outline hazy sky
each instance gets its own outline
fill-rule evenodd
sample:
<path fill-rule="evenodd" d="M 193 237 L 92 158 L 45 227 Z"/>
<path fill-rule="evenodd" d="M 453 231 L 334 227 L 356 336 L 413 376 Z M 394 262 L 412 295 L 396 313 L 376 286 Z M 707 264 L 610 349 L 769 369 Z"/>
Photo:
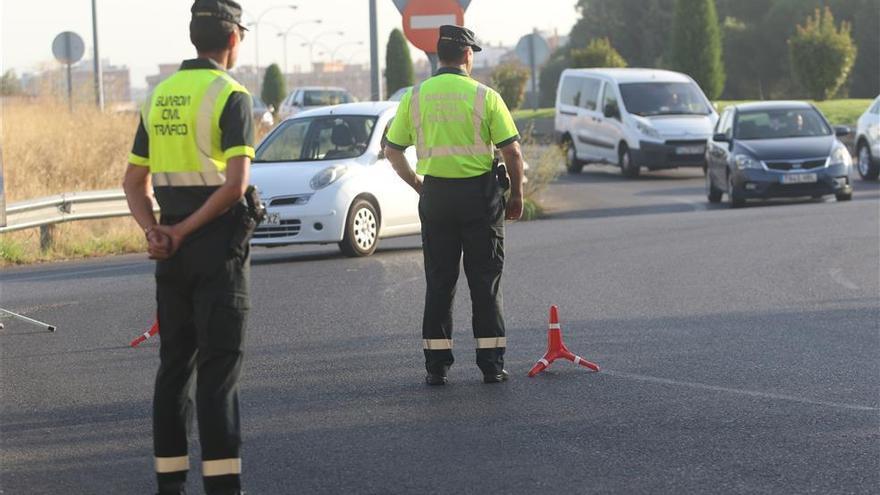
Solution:
<path fill-rule="evenodd" d="M 298 9 L 274 9 L 264 15 L 259 31 L 259 54 L 261 66 L 276 62 L 283 67 L 282 40 L 270 22 L 284 29 L 297 22 L 321 18 L 322 24 L 306 24 L 296 27 L 288 38 L 288 62 L 291 70 L 298 65 L 305 71 L 309 66 L 309 50 L 302 47 L 303 38 L 312 39 L 321 35 L 315 45 L 315 60 L 329 59 L 329 53 L 321 57 L 317 53 L 337 51 L 337 60 L 366 63 L 369 59 L 369 41 L 368 0 L 239 0 L 248 14 L 259 15 L 272 6 L 294 4 Z M 127 65 L 131 70 L 133 87 L 146 87 L 144 77 L 157 72 L 158 63 L 175 63 L 194 54 L 187 35 L 191 0 L 97 0 L 101 57 L 115 65 Z M 78 33 L 86 42 L 86 58 L 92 58 L 91 0 L 0 0 L 0 70 L 15 69 L 19 74 L 55 63 L 51 53 L 51 41 L 60 32 L 69 30 Z M 575 0 L 473 0 L 465 16 L 465 23 L 485 42 L 513 45 L 523 35 L 536 28 L 568 34 L 576 19 Z M 401 17 L 391 0 L 378 0 L 380 56 L 384 64 L 384 47 L 390 31 L 402 25 Z M 247 65 L 255 61 L 256 38 L 252 30 L 245 41 L 239 63 Z M 423 57 L 422 52 L 413 48 L 414 58 Z M 249 22 L 254 19 L 246 15 L 245 20 Z"/>

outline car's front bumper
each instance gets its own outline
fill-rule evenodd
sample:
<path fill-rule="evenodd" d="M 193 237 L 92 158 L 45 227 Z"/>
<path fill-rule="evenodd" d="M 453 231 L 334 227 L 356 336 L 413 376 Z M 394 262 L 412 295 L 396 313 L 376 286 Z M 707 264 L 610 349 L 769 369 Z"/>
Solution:
<path fill-rule="evenodd" d="M 279 207 L 268 207 L 267 212 L 271 216 L 277 213 L 280 223 L 265 223 L 259 226 L 250 243 L 255 246 L 274 246 L 292 244 L 327 244 L 341 241 L 345 220 L 344 215 L 333 209 L 309 207 L 311 205 L 295 205 Z"/>
<path fill-rule="evenodd" d="M 841 165 L 805 170 L 798 172 L 788 172 L 760 169 L 750 169 L 736 170 L 732 176 L 733 186 L 743 199 L 760 199 L 794 197 L 814 196 L 838 194 L 852 194 L 852 188 L 849 167 Z M 817 176 L 817 182 L 811 183 L 786 184 L 782 183 L 782 176 L 789 174 L 809 174 L 814 172 Z"/>
<path fill-rule="evenodd" d="M 633 159 L 637 165 L 646 167 L 651 170 L 668 169 L 682 167 L 704 167 L 706 163 L 705 154 L 706 140 L 689 140 L 687 141 L 667 141 L 663 143 L 646 141 L 639 141 L 639 149 L 631 150 Z M 678 151 L 683 148 L 697 148 L 702 148 L 699 153 L 680 154 Z"/>

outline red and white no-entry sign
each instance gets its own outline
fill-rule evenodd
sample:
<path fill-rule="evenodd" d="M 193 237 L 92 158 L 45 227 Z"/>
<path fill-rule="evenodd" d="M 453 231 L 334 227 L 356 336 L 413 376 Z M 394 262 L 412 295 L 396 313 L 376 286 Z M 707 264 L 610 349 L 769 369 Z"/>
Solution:
<path fill-rule="evenodd" d="M 464 10 L 458 0 L 411 0 L 403 10 L 403 26 L 405 36 L 413 45 L 427 53 L 435 53 L 439 36 L 439 27 L 446 24 L 463 25 L 464 19 Z"/>

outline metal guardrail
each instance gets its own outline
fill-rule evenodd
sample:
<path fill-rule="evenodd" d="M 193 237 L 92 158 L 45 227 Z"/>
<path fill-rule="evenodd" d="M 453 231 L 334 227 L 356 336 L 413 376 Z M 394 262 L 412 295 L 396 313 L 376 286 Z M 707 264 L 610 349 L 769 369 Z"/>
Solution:
<path fill-rule="evenodd" d="M 9 205 L 6 211 L 6 227 L 0 227 L 0 233 L 10 232 L 23 229 L 48 226 L 64 222 L 129 216 L 130 213 L 124 192 L 120 189 L 110 190 L 82 192 L 70 192 L 52 196 L 23 201 Z M 154 211 L 158 211 L 158 207 L 154 202 Z"/>

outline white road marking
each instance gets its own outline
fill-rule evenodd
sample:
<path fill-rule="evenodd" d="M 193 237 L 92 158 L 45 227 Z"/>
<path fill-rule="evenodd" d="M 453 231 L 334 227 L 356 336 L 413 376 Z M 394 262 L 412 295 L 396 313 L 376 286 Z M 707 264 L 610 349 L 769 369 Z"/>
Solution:
<path fill-rule="evenodd" d="M 829 270 L 831 277 L 835 282 L 844 287 L 851 290 L 857 290 L 860 288 L 847 278 L 846 278 L 841 269 L 837 268 L 834 268 Z"/>
<path fill-rule="evenodd" d="M 875 412 L 880 411 L 880 408 L 860 405 L 818 400 L 774 393 L 745 390 L 699 383 L 682 381 L 664 378 L 608 370 L 606 369 L 601 374 L 647 382 L 694 388 L 705 390 L 743 395 L 752 397 L 796 402 L 804 404 L 816 405 L 844 409 Z"/>

